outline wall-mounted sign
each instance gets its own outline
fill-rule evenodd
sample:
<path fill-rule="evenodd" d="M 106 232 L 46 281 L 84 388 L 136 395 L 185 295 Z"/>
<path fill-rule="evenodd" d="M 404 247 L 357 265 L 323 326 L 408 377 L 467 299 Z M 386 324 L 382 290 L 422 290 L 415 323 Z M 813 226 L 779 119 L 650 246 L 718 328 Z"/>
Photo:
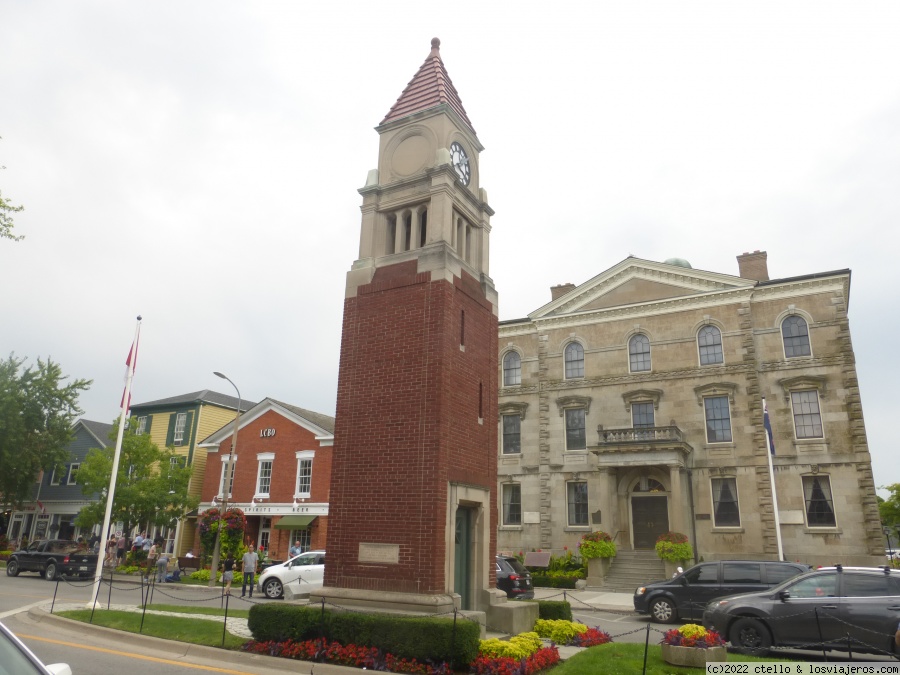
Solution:
<path fill-rule="evenodd" d="M 260 430 L 260 437 L 264 438 L 269 437 L 274 437 L 277 431 L 273 428 L 266 428 Z"/>

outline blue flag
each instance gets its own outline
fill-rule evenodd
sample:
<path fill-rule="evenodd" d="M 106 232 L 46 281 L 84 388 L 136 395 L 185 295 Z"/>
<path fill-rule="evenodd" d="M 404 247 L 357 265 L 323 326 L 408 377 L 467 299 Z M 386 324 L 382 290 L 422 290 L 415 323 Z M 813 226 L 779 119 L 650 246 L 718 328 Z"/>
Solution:
<path fill-rule="evenodd" d="M 769 415 L 765 398 L 762 399 L 764 416 L 764 428 L 766 429 L 768 436 L 769 450 L 771 455 L 775 456 L 775 449 L 773 433 L 770 421 Z"/>

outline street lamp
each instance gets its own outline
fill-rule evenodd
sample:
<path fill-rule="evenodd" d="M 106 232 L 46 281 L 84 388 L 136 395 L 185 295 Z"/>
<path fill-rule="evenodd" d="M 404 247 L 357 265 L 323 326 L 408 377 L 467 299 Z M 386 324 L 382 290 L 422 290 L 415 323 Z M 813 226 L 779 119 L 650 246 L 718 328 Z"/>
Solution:
<path fill-rule="evenodd" d="M 223 493 L 219 524 L 217 528 L 210 573 L 209 587 L 215 587 L 220 557 L 221 539 L 221 530 L 223 526 L 225 512 L 227 508 L 229 494 L 233 487 L 233 477 L 232 472 L 233 462 L 236 451 L 241 403 L 240 391 L 233 381 L 221 372 L 214 371 L 214 375 L 228 381 L 236 390 L 238 397 L 238 403 L 235 415 L 232 442 L 225 470 L 225 478 L 223 482 Z"/>

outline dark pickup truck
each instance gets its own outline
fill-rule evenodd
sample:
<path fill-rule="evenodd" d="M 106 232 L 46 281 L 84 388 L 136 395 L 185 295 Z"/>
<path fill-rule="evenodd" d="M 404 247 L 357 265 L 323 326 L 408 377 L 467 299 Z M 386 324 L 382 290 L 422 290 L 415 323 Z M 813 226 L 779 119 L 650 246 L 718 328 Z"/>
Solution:
<path fill-rule="evenodd" d="M 80 548 L 75 540 L 39 540 L 30 544 L 27 549 L 15 551 L 8 559 L 6 570 L 8 576 L 15 577 L 21 572 L 38 572 L 40 576 L 52 581 L 61 576 L 70 576 L 91 577 L 96 569 L 97 555 L 84 548 Z"/>

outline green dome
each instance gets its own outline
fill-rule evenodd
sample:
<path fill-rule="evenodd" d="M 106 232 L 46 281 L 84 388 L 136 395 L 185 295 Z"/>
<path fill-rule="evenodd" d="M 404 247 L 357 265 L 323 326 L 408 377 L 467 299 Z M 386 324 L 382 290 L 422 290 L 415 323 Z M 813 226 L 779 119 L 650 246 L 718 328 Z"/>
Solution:
<path fill-rule="evenodd" d="M 664 263 L 665 264 L 692 269 L 691 265 L 686 259 L 674 257 L 665 260 Z"/>

